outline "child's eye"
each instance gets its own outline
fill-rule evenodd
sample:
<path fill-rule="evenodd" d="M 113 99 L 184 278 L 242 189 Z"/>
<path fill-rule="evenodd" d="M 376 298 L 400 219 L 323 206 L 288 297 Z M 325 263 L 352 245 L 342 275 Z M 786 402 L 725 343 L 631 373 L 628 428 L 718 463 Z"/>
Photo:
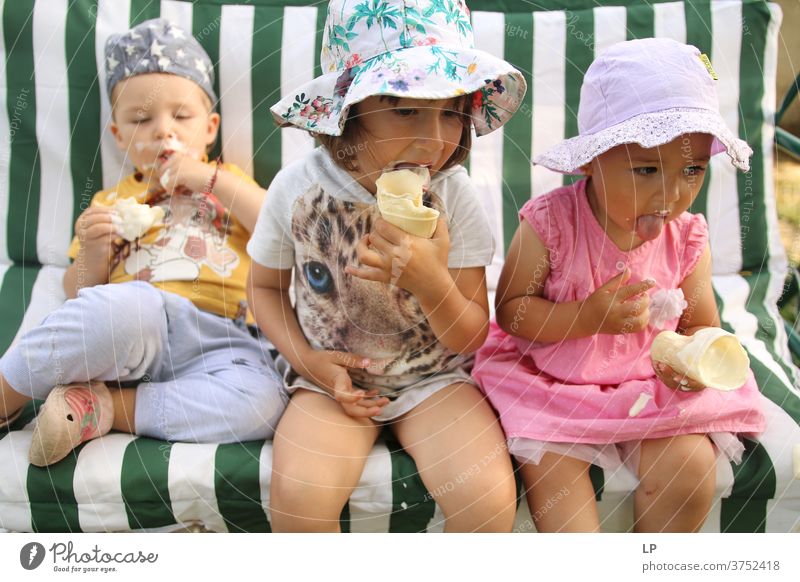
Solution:
<path fill-rule="evenodd" d="M 415 110 L 411 108 L 395 108 L 394 111 L 397 115 L 404 117 L 412 116 L 415 112 Z"/>
<path fill-rule="evenodd" d="M 146 123 L 150 119 L 145 117 L 146 118 L 137 118 L 133 120 L 133 123 L 138 124 Z"/>
<path fill-rule="evenodd" d="M 658 169 L 652 166 L 647 167 L 641 167 L 633 168 L 633 172 L 637 175 L 645 176 L 646 175 L 651 175 L 657 173 Z"/>
<path fill-rule="evenodd" d="M 700 175 L 705 172 L 706 167 L 701 166 L 697 165 L 695 166 L 691 166 L 684 169 L 684 174 L 687 176 L 693 176 Z"/>

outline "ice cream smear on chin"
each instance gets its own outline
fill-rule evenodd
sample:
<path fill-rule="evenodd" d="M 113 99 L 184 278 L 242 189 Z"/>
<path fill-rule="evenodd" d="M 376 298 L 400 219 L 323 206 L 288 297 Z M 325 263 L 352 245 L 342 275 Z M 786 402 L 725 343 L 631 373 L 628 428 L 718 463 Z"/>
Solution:
<path fill-rule="evenodd" d="M 656 238 L 660 235 L 665 224 L 669 212 L 658 212 L 639 216 L 636 220 L 635 231 L 637 236 L 644 241 L 652 240 Z"/>
<path fill-rule="evenodd" d="M 722 390 L 735 390 L 745 384 L 749 369 L 749 358 L 736 336 L 719 328 L 709 327 L 701 329 L 691 336 L 684 336 L 671 331 L 663 331 L 656 336 L 651 347 L 651 359 L 668 365 L 679 374 L 683 374 L 707 387 Z"/>
<path fill-rule="evenodd" d="M 129 241 L 133 241 L 140 237 L 148 231 L 155 225 L 163 220 L 164 216 L 164 210 L 160 207 L 153 207 L 146 204 L 139 204 L 133 198 L 119 199 L 113 207 L 121 220 L 120 229 L 122 238 Z"/>
<path fill-rule="evenodd" d="M 398 162 L 387 168 L 376 182 L 377 192 L 377 204 L 383 219 L 413 235 L 429 239 L 434 233 L 439 215 L 438 211 L 423 205 L 423 194 L 429 183 L 430 175 L 427 167 L 402 162 Z"/>

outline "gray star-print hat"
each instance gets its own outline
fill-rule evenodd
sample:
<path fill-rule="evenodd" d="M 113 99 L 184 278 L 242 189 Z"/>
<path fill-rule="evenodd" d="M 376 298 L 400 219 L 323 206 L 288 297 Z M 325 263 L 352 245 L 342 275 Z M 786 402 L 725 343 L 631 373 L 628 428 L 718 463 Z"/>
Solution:
<path fill-rule="evenodd" d="M 213 88 L 214 72 L 211 60 L 200 44 L 192 35 L 165 19 L 152 19 L 141 23 L 123 34 L 109 36 L 105 46 L 106 82 L 109 99 L 115 85 L 120 81 L 136 75 L 151 73 L 168 73 L 184 77 L 198 84 L 210 98 L 213 106 L 218 101 Z"/>

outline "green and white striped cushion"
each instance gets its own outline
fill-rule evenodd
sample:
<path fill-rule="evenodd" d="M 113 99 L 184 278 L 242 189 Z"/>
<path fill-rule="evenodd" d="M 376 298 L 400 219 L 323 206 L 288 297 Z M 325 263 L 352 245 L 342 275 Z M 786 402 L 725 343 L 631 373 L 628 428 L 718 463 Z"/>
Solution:
<path fill-rule="evenodd" d="M 636 37 L 668 36 L 694 44 L 709 54 L 720 77 L 719 90 L 725 119 L 755 149 L 751 173 L 736 175 L 722 157 L 716 158 L 695 210 L 706 214 L 711 228 L 716 290 L 724 325 L 740 337 L 750 353 L 770 420 L 768 431 L 750 447 L 743 466 L 719 465 L 718 501 L 706 526 L 709 531 L 789 531 L 800 526 L 800 482 L 792 479 L 791 449 L 800 442 L 800 395 L 797 372 L 788 362 L 785 334 L 774 303 L 782 288 L 786 259 L 778 236 L 772 173 L 772 150 L 779 9 L 773 4 L 750 0 L 671 2 L 632 0 L 541 0 L 537 2 L 471 0 L 477 46 L 514 62 L 526 75 L 530 89 L 520 113 L 504 128 L 476 141 L 468 166 L 482 193 L 497 239 L 507 244 L 517 225 L 517 209 L 529 198 L 559 186 L 565 178 L 529 164 L 530 157 L 577 130 L 576 117 L 581 76 L 596 53 L 614 42 Z M 194 3 L 171 0 L 0 0 L 0 59 L 0 184 L 0 354 L 21 331 L 34 325 L 63 301 L 61 282 L 72 225 L 95 191 L 112 185 L 128 173 L 106 127 L 109 120 L 101 55 L 106 37 L 151 17 L 164 16 L 193 32 L 217 64 L 217 91 L 221 98 L 221 141 L 226 161 L 239 164 L 265 186 L 280 167 L 314 147 L 310 137 L 296 130 L 274 128 L 267 108 L 280 97 L 319 73 L 319 52 L 326 5 L 305 0 L 257 0 L 244 4 L 223 0 L 204 0 Z M 117 434 L 83 446 L 77 457 L 45 471 L 26 465 L 29 429 L 0 434 L 0 528 L 37 531 L 153 529 L 198 520 L 214 530 L 268 530 L 266 512 L 271 449 L 269 443 L 217 446 L 164 443 Z M 441 527 L 441 514 L 425 491 L 407 454 L 378 444 L 343 519 L 353 531 L 412 531 Z M 632 475 L 592 472 L 609 530 L 630 526 Z M 502 264 L 503 244 L 488 275 L 494 281 Z M 33 410 L 13 428 L 22 429 L 32 421 Z"/>

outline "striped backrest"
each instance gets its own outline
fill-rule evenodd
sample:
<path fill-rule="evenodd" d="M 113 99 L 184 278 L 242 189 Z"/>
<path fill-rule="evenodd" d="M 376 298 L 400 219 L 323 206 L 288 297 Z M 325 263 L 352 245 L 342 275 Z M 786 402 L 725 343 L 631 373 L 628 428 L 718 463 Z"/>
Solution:
<path fill-rule="evenodd" d="M 786 338 L 774 303 L 782 288 L 786 258 L 778 236 L 772 173 L 772 150 L 779 13 L 777 5 L 755 0 L 681 1 L 641 0 L 470 0 L 477 46 L 513 62 L 525 75 L 530 88 L 520 112 L 502 129 L 475 141 L 468 168 L 481 193 L 499 246 L 488 279 L 496 281 L 507 244 L 518 223 L 517 210 L 527 200 L 571 179 L 530 165 L 530 157 L 574 133 L 581 77 L 597 52 L 627 38 L 667 36 L 696 45 L 710 56 L 719 77 L 719 92 L 725 121 L 754 148 L 751 172 L 736 174 L 722 156 L 715 158 L 695 210 L 706 214 L 711 228 L 715 286 L 724 326 L 742 338 L 766 402 L 770 430 L 757 442 L 748 442 L 746 461 L 731 474 L 732 490 L 712 519 L 724 531 L 757 531 L 763 528 L 773 500 L 791 495 L 791 446 L 800 440 L 800 394 L 796 372 L 787 362 Z M 319 55 L 326 3 L 309 0 L 198 0 L 0 0 L 0 156 L 0 355 L 23 327 L 34 325 L 64 299 L 60 284 L 74 221 L 97 190 L 114 185 L 128 171 L 107 130 L 110 114 L 104 83 L 103 49 L 106 38 L 148 18 L 164 16 L 194 33 L 216 64 L 216 93 L 221 96 L 221 146 L 225 160 L 242 166 L 265 187 L 281 167 L 313 148 L 313 139 L 298 130 L 274 128 L 268 106 L 320 72 Z M 592 475 L 599 489 L 603 483 L 602 472 Z M 775 517 L 773 530 L 785 531 Z"/>

